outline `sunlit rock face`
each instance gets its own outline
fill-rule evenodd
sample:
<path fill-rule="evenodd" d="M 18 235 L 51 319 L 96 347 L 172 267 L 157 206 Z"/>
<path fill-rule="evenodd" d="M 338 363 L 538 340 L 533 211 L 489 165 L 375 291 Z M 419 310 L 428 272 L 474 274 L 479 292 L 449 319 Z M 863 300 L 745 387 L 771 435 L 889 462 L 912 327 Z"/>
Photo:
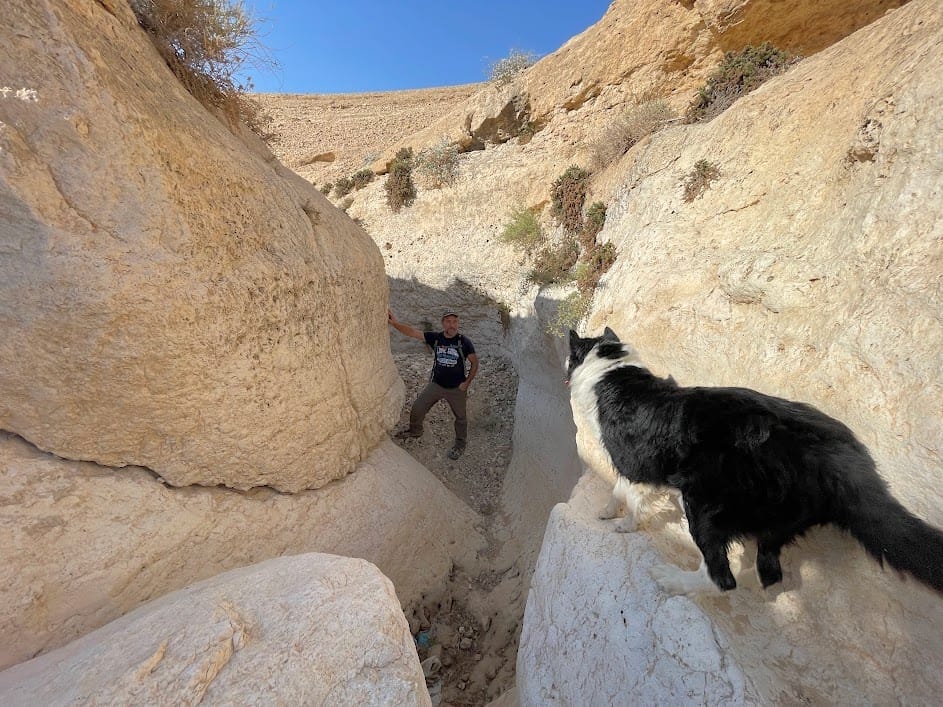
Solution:
<path fill-rule="evenodd" d="M 379 250 L 355 224 L 308 184 L 281 166 L 251 134 L 238 138 L 180 87 L 125 4 L 84 1 L 47 3 L 18 2 L 7 8 L 0 32 L 0 62 L 7 87 L 0 98 L 0 374 L 0 426 L 57 455 L 112 466 L 146 466 L 171 484 L 223 485 L 243 489 L 264 485 L 287 491 L 318 487 L 349 472 L 378 442 L 394 421 L 403 393 L 390 356 L 385 315 L 387 292 Z"/>

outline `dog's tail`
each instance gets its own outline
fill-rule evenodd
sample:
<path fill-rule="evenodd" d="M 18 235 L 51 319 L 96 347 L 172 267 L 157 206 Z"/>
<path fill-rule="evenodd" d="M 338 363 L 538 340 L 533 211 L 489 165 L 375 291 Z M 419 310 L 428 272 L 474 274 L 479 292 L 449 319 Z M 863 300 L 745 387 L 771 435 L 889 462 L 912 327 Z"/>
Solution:
<path fill-rule="evenodd" d="M 931 526 L 911 513 L 885 490 L 881 489 L 864 495 L 847 520 L 848 530 L 883 567 L 884 560 L 896 569 L 910 574 L 920 581 L 943 594 L 943 531 Z"/>

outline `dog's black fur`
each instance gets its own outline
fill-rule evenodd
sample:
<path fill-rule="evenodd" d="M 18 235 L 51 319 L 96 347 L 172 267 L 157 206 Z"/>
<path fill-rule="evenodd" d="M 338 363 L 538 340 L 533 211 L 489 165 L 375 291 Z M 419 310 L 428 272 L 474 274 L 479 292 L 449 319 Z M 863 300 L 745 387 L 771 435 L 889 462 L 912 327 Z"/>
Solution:
<path fill-rule="evenodd" d="M 608 371 L 595 386 L 602 441 L 619 474 L 631 481 L 680 490 L 691 534 L 703 556 L 712 581 L 723 591 L 737 586 L 726 557 L 729 542 L 751 537 L 758 541 L 757 571 L 764 588 L 781 580 L 780 550 L 811 527 L 830 523 L 850 532 L 883 567 L 883 561 L 943 593 L 943 533 L 910 513 L 890 494 L 869 453 L 848 427 L 809 405 L 777 398 L 744 388 L 679 387 L 672 379 L 659 378 L 634 364 Z M 609 327 L 601 338 L 581 338 L 570 331 L 569 377 L 595 346 L 598 357 L 616 359 L 626 356 L 626 349 Z"/>

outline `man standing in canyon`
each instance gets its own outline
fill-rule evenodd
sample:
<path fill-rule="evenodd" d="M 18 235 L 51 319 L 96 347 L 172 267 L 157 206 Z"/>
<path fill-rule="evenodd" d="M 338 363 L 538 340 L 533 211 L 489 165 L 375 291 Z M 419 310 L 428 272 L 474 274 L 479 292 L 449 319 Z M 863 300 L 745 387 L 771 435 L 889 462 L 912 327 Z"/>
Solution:
<path fill-rule="evenodd" d="M 473 343 L 459 332 L 459 315 L 448 309 L 441 317 L 442 331 L 423 331 L 398 321 L 388 309 L 388 322 L 402 334 L 425 342 L 433 351 L 433 366 L 429 382 L 419 395 L 411 408 L 409 428 L 396 436 L 404 438 L 422 436 L 424 419 L 430 408 L 438 401 L 444 399 L 449 405 L 454 415 L 455 443 L 446 455 L 456 461 L 465 449 L 467 438 L 467 417 L 466 412 L 467 390 L 478 371 L 478 360 Z M 465 361 L 471 365 L 466 375 Z"/>

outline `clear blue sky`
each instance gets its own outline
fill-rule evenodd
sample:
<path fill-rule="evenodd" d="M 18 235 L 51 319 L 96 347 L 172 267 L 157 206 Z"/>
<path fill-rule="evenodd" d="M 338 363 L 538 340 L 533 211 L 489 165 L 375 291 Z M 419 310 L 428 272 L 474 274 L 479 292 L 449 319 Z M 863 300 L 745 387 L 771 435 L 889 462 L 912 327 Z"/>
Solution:
<path fill-rule="evenodd" d="M 255 68 L 248 71 L 258 92 L 311 93 L 333 93 L 416 88 L 463 84 L 486 80 L 490 63 L 508 55 L 512 48 L 531 52 L 543 57 L 600 19 L 609 5 L 609 0 L 476 0 L 469 2 L 441 0 L 245 0 L 245 6 L 258 21 L 262 43 L 280 67 L 273 71 Z"/>

